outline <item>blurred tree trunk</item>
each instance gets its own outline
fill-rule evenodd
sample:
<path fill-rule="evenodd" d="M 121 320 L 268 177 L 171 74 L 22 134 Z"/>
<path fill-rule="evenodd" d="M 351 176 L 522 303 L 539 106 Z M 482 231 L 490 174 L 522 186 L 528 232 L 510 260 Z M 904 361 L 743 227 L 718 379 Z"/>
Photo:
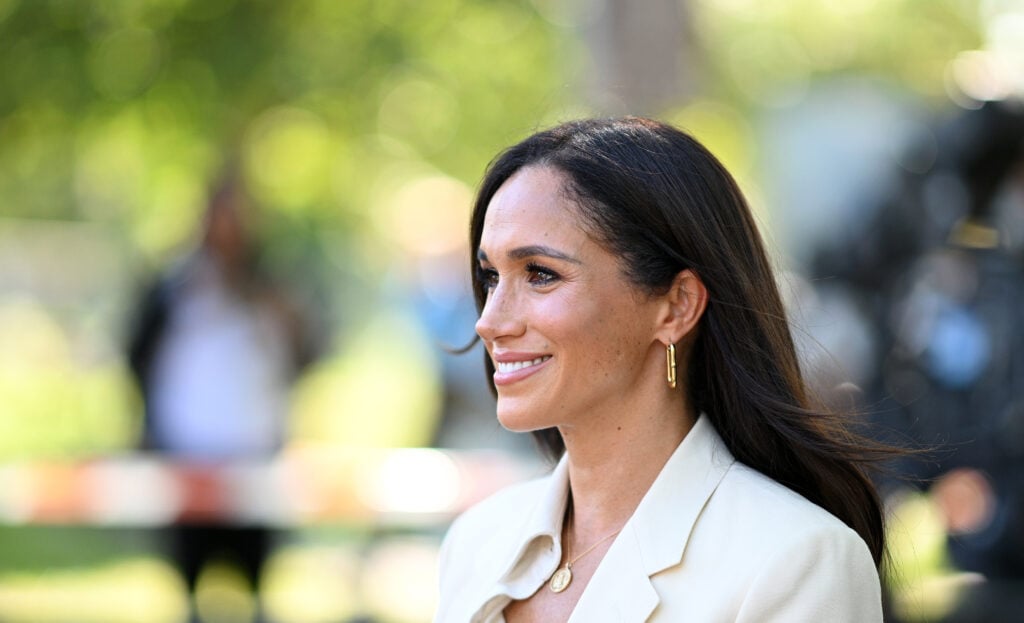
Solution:
<path fill-rule="evenodd" d="M 654 115 L 682 104 L 697 92 L 698 45 L 693 36 L 692 19 L 686 0 L 645 0 L 641 3 L 624 0 L 593 0 L 582 7 L 592 16 L 584 35 L 591 57 L 587 88 L 588 100 L 603 113 Z"/>

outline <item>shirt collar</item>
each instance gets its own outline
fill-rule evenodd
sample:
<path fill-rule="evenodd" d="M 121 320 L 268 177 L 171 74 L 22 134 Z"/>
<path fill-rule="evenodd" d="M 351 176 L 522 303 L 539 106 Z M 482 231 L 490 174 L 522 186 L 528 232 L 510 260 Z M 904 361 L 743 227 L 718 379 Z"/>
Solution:
<path fill-rule="evenodd" d="M 497 547 L 484 554 L 484 561 L 492 556 L 497 565 L 494 569 L 501 571 L 484 581 L 477 608 L 469 619 L 474 623 L 504 620 L 498 615 L 511 600 L 527 598 L 553 574 L 561 559 L 561 529 L 568 497 L 568 460 L 563 456 L 551 473 L 540 482 L 537 490 L 540 494 L 522 516 L 522 521 L 503 533 L 514 537 L 508 540 L 499 537 L 491 543 Z"/>
<path fill-rule="evenodd" d="M 538 572 L 546 578 L 553 572 L 561 558 L 561 533 L 568 497 L 568 488 L 569 482 L 567 457 L 563 455 L 546 481 L 541 497 L 529 513 L 521 530 L 517 548 L 500 577 L 502 584 L 514 590 L 524 580 L 534 580 Z M 538 565 L 536 558 L 537 553 L 546 554 L 542 556 L 548 564 Z M 531 589 L 529 595 L 536 587 L 535 583 Z"/>
<path fill-rule="evenodd" d="M 614 541 L 607 557 L 614 558 L 623 547 L 636 552 L 639 566 L 647 577 L 679 563 L 697 518 L 723 477 L 735 460 L 707 417 L 702 414 L 670 457 L 622 531 L 629 537 Z M 540 496 L 516 531 L 518 535 L 509 551 L 495 585 L 486 601 L 490 605 L 498 604 L 494 598 L 504 595 L 499 601 L 507 603 L 508 598 L 522 599 L 532 594 L 556 569 L 561 559 L 561 534 L 568 494 L 568 458 L 564 456 L 544 482 Z"/>

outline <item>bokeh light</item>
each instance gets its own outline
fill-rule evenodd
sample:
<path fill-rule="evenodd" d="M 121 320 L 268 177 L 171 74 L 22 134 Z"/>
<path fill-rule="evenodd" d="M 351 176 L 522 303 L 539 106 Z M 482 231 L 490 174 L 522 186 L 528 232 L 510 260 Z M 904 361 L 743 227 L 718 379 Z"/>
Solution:
<path fill-rule="evenodd" d="M 331 168 L 332 138 L 326 123 L 312 112 L 297 108 L 276 108 L 264 112 L 253 123 L 249 132 L 245 153 L 248 176 L 253 182 L 253 192 L 261 203 L 289 210 L 299 210 L 318 200 L 329 188 L 329 172 Z"/>

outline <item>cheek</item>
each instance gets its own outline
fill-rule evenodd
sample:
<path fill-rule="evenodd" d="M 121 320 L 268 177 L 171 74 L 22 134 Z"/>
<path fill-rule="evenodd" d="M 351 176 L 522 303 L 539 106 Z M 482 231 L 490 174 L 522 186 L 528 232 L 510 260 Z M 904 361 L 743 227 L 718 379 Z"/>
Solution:
<path fill-rule="evenodd" d="M 570 348 L 581 340 L 588 330 L 588 326 L 592 327 L 594 322 L 593 315 L 586 304 L 572 297 L 549 296 L 538 299 L 532 309 L 531 318 L 534 329 L 540 334 L 548 346 L 553 342 L 555 346 L 563 349 Z"/>
<path fill-rule="evenodd" d="M 598 312 L 592 316 L 585 340 L 587 344 L 588 356 L 592 358 L 593 364 L 605 368 L 614 368 L 622 358 L 624 353 L 624 345 L 617 332 L 622 328 L 616 326 L 613 320 L 609 319 L 604 313 Z"/>
<path fill-rule="evenodd" d="M 570 369 L 586 369 L 587 373 L 606 377 L 613 371 L 625 371 L 635 367 L 647 351 L 649 331 L 644 331 L 642 320 L 647 310 L 624 299 L 621 293 L 590 290 L 583 293 L 563 296 L 557 293 L 535 299 L 531 304 L 529 321 L 540 340 L 533 346 L 543 349 L 554 349 L 568 362 L 572 364 Z"/>
<path fill-rule="evenodd" d="M 642 365 L 649 349 L 652 332 L 643 322 L 645 310 L 637 306 L 625 305 L 604 310 L 595 320 L 596 336 L 603 343 L 604 354 L 603 359 L 607 360 L 609 364 L 624 372 Z"/>

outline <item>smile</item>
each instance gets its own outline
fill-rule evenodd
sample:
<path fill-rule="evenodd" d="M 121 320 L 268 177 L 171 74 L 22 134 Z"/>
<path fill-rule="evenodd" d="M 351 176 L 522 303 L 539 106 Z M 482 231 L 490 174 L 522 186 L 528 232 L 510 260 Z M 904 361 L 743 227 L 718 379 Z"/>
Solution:
<path fill-rule="evenodd" d="M 532 360 L 509 362 L 496 362 L 496 368 L 498 372 L 503 374 L 518 371 L 527 368 L 539 365 L 552 357 L 549 355 L 536 358 Z"/>

